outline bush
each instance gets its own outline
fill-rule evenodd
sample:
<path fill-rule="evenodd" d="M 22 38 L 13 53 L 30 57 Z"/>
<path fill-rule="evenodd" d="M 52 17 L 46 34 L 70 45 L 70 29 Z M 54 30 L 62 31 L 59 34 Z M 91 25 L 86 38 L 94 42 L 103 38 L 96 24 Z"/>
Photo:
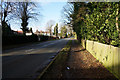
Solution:
<path fill-rule="evenodd" d="M 38 41 L 38 36 L 37 35 L 27 36 L 19 35 L 15 35 L 13 36 L 2 36 L 2 45 L 5 45 L 18 44 L 31 42 L 35 42 Z"/>
<path fill-rule="evenodd" d="M 39 36 L 34 34 L 34 35 L 29 36 L 19 35 L 6 36 L 2 36 L 2 45 L 4 46 L 16 44 L 20 44 L 24 43 L 35 42 L 39 41 L 38 38 L 40 37 L 40 41 L 43 41 L 51 40 L 58 39 L 56 37 L 52 37 L 51 35 L 51 37 L 49 36 L 39 35 Z"/>

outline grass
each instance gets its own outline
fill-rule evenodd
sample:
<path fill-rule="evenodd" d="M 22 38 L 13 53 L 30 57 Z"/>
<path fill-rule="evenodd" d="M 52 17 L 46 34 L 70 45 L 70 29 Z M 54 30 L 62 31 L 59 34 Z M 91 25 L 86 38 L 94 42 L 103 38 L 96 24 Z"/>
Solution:
<path fill-rule="evenodd" d="M 56 58 L 53 62 L 48 68 L 45 72 L 41 77 L 40 80 L 44 80 L 46 78 L 60 78 L 63 70 L 64 70 L 63 67 L 64 67 L 68 57 L 69 51 L 70 53 L 71 44 L 72 40 L 70 41 L 69 41 L 65 47 L 60 51 L 56 57 Z"/>

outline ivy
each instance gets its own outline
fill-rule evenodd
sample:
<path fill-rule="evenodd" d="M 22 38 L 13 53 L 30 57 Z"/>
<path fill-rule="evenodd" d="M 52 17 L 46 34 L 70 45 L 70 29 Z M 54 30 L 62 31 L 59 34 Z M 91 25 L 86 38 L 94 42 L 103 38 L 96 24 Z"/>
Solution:
<path fill-rule="evenodd" d="M 116 24 L 117 22 L 118 24 L 119 31 L 120 29 L 120 8 L 119 10 L 120 6 L 120 2 L 90 2 L 88 3 L 79 2 L 75 3 L 72 3 L 74 7 L 72 17 L 70 17 L 74 20 L 71 21 L 71 25 L 73 25 L 73 28 L 76 33 L 77 33 L 78 37 L 80 37 L 80 39 L 86 39 L 93 40 L 103 43 L 112 45 L 116 46 L 120 46 L 120 31 L 119 32 L 117 29 Z M 116 17 L 118 17 L 118 21 L 116 21 Z M 118 11 L 118 15 L 117 13 Z"/>

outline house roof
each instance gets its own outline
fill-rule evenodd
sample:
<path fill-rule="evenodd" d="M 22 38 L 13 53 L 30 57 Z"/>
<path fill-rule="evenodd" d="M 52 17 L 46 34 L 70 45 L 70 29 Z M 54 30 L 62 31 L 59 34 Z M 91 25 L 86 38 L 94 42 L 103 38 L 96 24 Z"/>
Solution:
<path fill-rule="evenodd" d="M 16 31 L 19 33 L 23 33 L 23 31 Z"/>

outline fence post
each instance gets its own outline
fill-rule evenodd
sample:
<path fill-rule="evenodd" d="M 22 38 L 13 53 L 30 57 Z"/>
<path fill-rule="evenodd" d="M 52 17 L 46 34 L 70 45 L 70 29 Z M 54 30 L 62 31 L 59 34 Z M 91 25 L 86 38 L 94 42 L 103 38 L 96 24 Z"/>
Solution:
<path fill-rule="evenodd" d="M 119 80 L 120 78 L 120 48 L 118 48 L 118 70 Z"/>
<path fill-rule="evenodd" d="M 114 47 L 114 65 L 113 63 L 114 68 L 113 66 L 114 69 L 113 69 L 116 74 L 118 74 L 118 63 L 119 65 L 118 60 L 118 48 L 116 47 Z"/>

